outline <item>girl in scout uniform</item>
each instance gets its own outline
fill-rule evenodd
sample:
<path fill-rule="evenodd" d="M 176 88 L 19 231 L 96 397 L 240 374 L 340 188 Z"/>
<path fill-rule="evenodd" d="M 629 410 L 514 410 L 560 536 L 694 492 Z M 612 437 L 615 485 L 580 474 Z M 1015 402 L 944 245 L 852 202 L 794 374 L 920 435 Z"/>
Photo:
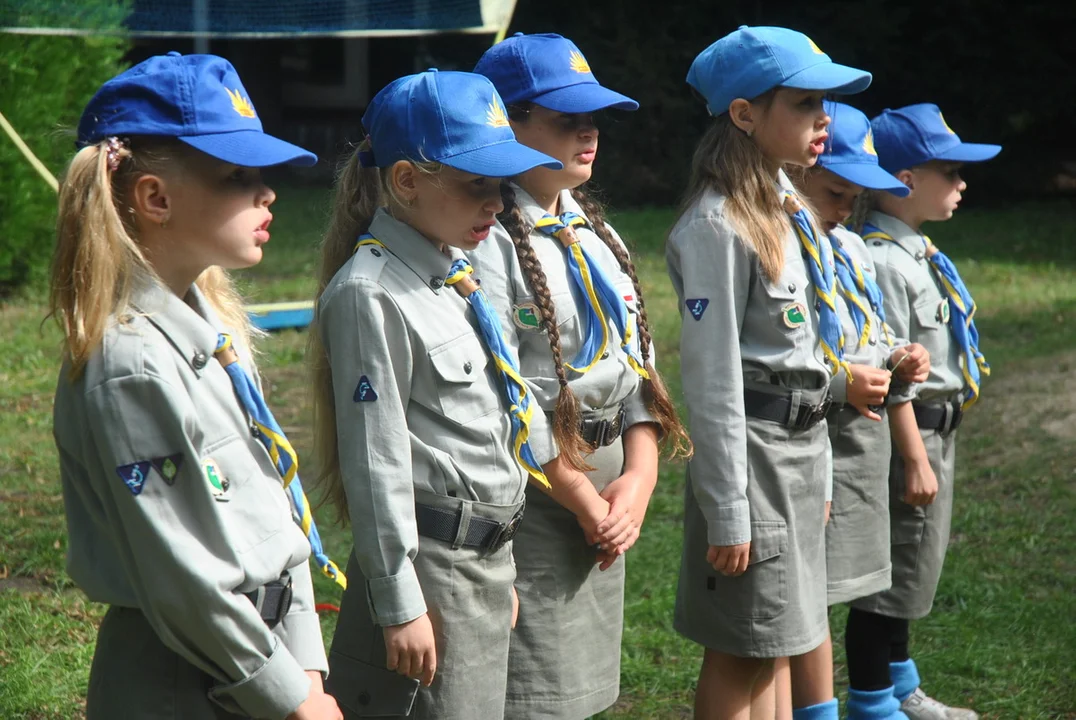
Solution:
<path fill-rule="evenodd" d="M 880 165 L 911 189 L 906 198 L 882 193 L 870 198 L 875 208 L 860 229 L 875 264 L 887 320 L 897 335 L 922 344 L 932 357 L 929 375 L 922 383 L 905 388 L 889 402 L 910 402 L 926 454 L 913 457 L 894 455 L 889 469 L 890 497 L 892 588 L 854 602 L 848 630 L 857 637 L 855 654 L 849 645 L 849 663 L 872 669 L 869 678 L 851 678 L 853 690 L 880 691 L 891 686 L 904 714 L 913 720 L 978 717 L 973 711 L 948 707 L 922 693 L 917 666 L 908 653 L 909 621 L 926 616 L 932 607 L 948 542 L 953 498 L 956 432 L 964 411 L 978 399 L 980 379 L 990 371 L 978 347 L 978 333 L 972 318 L 976 307 L 953 263 L 920 231 L 923 223 L 949 220 L 967 186 L 958 174 L 962 163 L 988 160 L 998 154 L 1001 146 L 964 143 L 946 123 L 936 105 L 923 104 L 885 111 L 871 122 Z"/>
<path fill-rule="evenodd" d="M 896 395 L 909 384 L 926 380 L 930 362 L 924 347 L 897 338 L 885 322 L 886 317 L 872 259 L 862 239 L 842 225 L 852 213 L 855 200 L 866 189 L 884 191 L 901 198 L 909 193 L 903 183 L 879 167 L 868 118 L 848 105 L 825 100 L 824 107 L 831 120 L 826 148 L 815 166 L 802 173 L 801 184 L 834 248 L 846 358 L 851 363 L 852 379 L 845 387 L 830 386 L 836 400 L 841 389 L 847 391 L 842 403 L 835 402 L 827 417 L 833 460 L 833 510 L 826 528 L 828 604 L 848 602 L 889 588 L 891 581 L 888 473 L 890 453 L 890 421 L 896 449 L 909 467 L 926 454 L 910 403 L 903 402 L 884 408 L 867 406 L 855 397 L 875 379 L 888 376 L 887 366 L 896 368 L 890 394 Z M 849 673 L 853 680 L 846 709 L 849 718 L 901 718 L 892 687 L 863 691 L 860 679 L 869 676 L 869 668 L 857 662 L 859 636 L 853 619 L 845 635 L 850 658 Z M 919 503 L 923 492 L 912 487 L 920 476 L 909 474 L 906 502 Z M 884 660 L 880 670 L 888 679 L 888 662 Z"/>
<path fill-rule="evenodd" d="M 276 194 L 263 183 L 258 168 L 282 164 L 313 165 L 314 154 L 265 134 L 232 64 L 217 56 L 167 54 L 147 60 L 106 83 L 90 101 L 79 124 L 79 146 L 61 187 L 50 306 L 64 333 L 64 361 L 55 398 L 54 424 L 69 533 L 68 572 L 92 600 L 110 604 L 99 631 L 89 684 L 86 715 L 92 719 L 169 717 L 206 718 L 338 719 L 341 711 L 321 686 L 327 667 L 308 564 L 312 544 L 295 522 L 283 481 L 308 521 L 309 508 L 299 488 L 294 455 L 260 396 L 249 348 L 250 327 L 224 268 L 245 268 L 260 262 Z M 326 558 L 322 567 L 342 583 L 344 578 Z"/>
<path fill-rule="evenodd" d="M 625 565 L 613 561 L 635 542 L 657 479 L 659 437 L 678 453 L 686 453 L 689 443 L 651 359 L 653 352 L 640 286 L 625 245 L 605 220 L 601 207 L 581 187 L 590 177 L 599 139 L 593 113 L 606 109 L 636 110 L 638 103 L 597 83 L 584 56 L 572 42 L 558 35 L 515 35 L 487 50 L 474 70 L 490 78 L 507 103 L 508 118 L 520 141 L 563 162 L 563 169 L 538 168 L 516 176 L 504 189 L 504 208 L 492 239 L 470 254 L 487 292 L 517 336 L 522 374 L 534 390 L 540 407 L 552 416 L 552 432 L 532 437 L 540 461 L 556 456 L 566 469 L 587 470 L 586 480 L 611 503 L 611 520 L 630 521 L 629 534 L 607 550 L 597 550 L 569 512 L 531 488 L 528 499 L 528 518 L 514 541 L 520 614 L 510 647 L 506 717 L 584 719 L 612 705 L 618 697 Z"/>
<path fill-rule="evenodd" d="M 331 498 L 350 523 L 354 539 L 349 578 L 330 655 L 331 687 L 348 717 L 499 718 L 503 716 L 514 577 L 510 541 L 520 522 L 527 477 L 548 484 L 526 441 L 545 424 L 519 374 L 514 349 L 505 344 L 501 324 L 462 253 L 486 242 L 501 206 L 499 177 L 561 163 L 516 142 L 496 91 L 486 78 L 468 73 L 430 71 L 398 79 L 377 94 L 362 120 L 369 134 L 339 179 L 333 220 L 324 245 L 315 339 L 317 434 Z M 608 514 L 608 503 L 582 484 L 565 488 L 554 477 L 553 496 L 572 507 L 593 534 Z"/>
<path fill-rule="evenodd" d="M 697 149 L 683 212 L 668 238 L 666 260 L 682 311 L 681 363 L 695 455 L 688 465 L 683 553 L 674 624 L 679 632 L 706 647 L 696 694 L 696 718 L 745 718 L 774 713 L 773 659 L 790 657 L 795 718 L 837 718 L 837 703 L 833 696 L 826 598 L 824 520 L 828 489 L 826 414 L 831 381 L 844 367 L 834 263 L 829 241 L 808 214 L 780 169 L 783 165 L 810 167 L 824 150 L 830 118 L 822 107 L 822 94 L 860 92 L 870 84 L 870 73 L 835 64 L 805 35 L 778 27 L 741 28 L 708 47 L 693 62 L 686 81 L 703 97 L 714 120 Z M 864 394 L 865 404 L 882 404 L 888 384 L 885 378 Z"/>

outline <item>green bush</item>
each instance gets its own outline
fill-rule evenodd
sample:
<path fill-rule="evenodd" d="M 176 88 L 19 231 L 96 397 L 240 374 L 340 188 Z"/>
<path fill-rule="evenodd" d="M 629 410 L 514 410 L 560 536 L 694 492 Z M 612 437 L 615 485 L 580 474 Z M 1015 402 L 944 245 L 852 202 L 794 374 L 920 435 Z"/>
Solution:
<path fill-rule="evenodd" d="M 55 37 L 0 34 L 0 110 L 41 161 L 58 177 L 74 152 L 74 132 L 82 109 L 100 85 L 124 67 L 122 60 L 128 46 L 128 41 L 105 37 Z M 0 298 L 21 286 L 41 281 L 46 275 L 54 241 L 56 197 L 54 192 L 30 165 L 6 135 L 0 132 Z"/>

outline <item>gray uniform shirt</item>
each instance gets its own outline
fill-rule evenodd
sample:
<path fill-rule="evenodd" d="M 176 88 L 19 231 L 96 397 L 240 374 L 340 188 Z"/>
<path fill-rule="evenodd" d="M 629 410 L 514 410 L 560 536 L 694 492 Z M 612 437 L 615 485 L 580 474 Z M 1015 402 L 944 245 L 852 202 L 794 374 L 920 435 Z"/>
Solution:
<path fill-rule="evenodd" d="M 952 400 L 964 387 L 960 348 L 953 340 L 946 321 L 948 317 L 948 300 L 941 284 L 925 256 L 925 243 L 922 235 L 894 217 L 873 211 L 866 221 L 895 240 L 872 239 L 867 241 L 867 246 L 874 261 L 879 285 L 884 295 L 884 304 L 888 322 L 898 336 L 922 345 L 930 355 L 930 371 L 926 382 L 909 386 L 898 395 L 890 394 L 890 402 L 903 402 L 916 399 L 928 402 Z"/>
<path fill-rule="evenodd" d="M 881 320 L 870 309 L 869 302 L 863 297 L 864 303 L 872 317 L 872 323 L 866 344 L 860 345 L 860 333 L 855 324 L 846 298 L 839 293 L 838 308 L 845 340 L 844 345 L 844 357 L 849 363 L 880 367 L 884 367 L 892 348 L 902 344 L 892 331 L 889 335 L 888 341 L 881 329 Z M 873 277 L 877 283 L 877 276 L 872 258 L 860 236 L 839 225 L 830 233 L 831 242 L 838 243 L 862 270 L 864 274 Z M 843 368 L 831 385 L 835 400 L 838 396 L 836 385 L 839 378 L 842 384 L 847 383 Z"/>
<path fill-rule="evenodd" d="M 415 489 L 503 506 L 521 501 L 527 476 L 512 454 L 508 404 L 468 302 L 443 282 L 454 259 L 464 257 L 458 249 L 446 255 L 414 229 L 379 210 L 369 232 L 386 247 L 362 246 L 336 274 L 319 301 L 317 312 L 320 333 L 332 368 L 340 461 L 346 491 L 357 560 L 368 581 L 367 593 L 374 618 L 380 626 L 397 625 L 423 615 L 427 609 L 413 563 L 420 547 L 415 518 Z"/>
<path fill-rule="evenodd" d="M 539 324 L 528 321 L 538 316 L 533 293 L 519 264 L 513 241 L 501 225 L 497 223 L 488 239 L 468 254 L 485 291 L 498 310 L 506 331 L 514 331 L 514 343 L 518 348 L 522 376 L 528 383 L 541 407 L 548 412 L 554 411 L 560 388 L 547 335 Z M 609 343 L 601 359 L 583 375 L 565 368 L 570 386 L 585 411 L 615 407 L 621 403 L 625 405 L 625 427 L 644 422 L 657 422 L 647 409 L 641 393 L 641 377 L 628 363 L 620 344 L 621 337 L 609 319 Z M 528 238 L 544 271 L 556 312 L 563 360 L 569 364 L 575 359 L 585 339 L 584 315 L 578 309 L 587 303 L 570 278 L 564 246 L 555 238 L 536 230 Z M 622 270 L 614 254 L 589 227 L 578 227 L 575 232 L 588 254 L 600 265 L 627 303 L 634 347 L 638 352 L 637 303 L 633 281 Z M 541 433 L 532 428 L 531 445 L 539 462 L 547 462 L 559 453 L 547 424 Z M 514 185 L 516 201 L 531 226 L 543 217 L 545 212 L 529 194 Z M 560 196 L 561 211 L 586 216 L 566 189 Z M 618 235 L 609 227 L 615 239 L 623 245 Z M 650 362 L 654 363 L 654 349 L 652 345 Z"/>
<path fill-rule="evenodd" d="M 65 363 L 57 387 L 53 421 L 69 532 L 68 573 L 93 601 L 140 609 L 166 646 L 220 682 L 209 693 L 223 707 L 258 718 L 284 718 L 306 698 L 310 683 L 303 670 L 328 672 L 319 621 L 315 611 L 309 565 L 310 545 L 295 522 L 279 475 L 236 396 L 227 373 L 213 357 L 218 332 L 227 331 L 197 288 L 192 286 L 185 301 L 151 281 L 134 294 L 131 310 L 112 323 L 79 379 L 71 383 Z M 245 593 L 279 577 L 288 569 L 294 582 L 294 600 L 288 616 L 271 632 Z M 237 347 L 243 366 L 253 372 L 248 353 Z"/>
<path fill-rule="evenodd" d="M 739 236 L 725 213 L 725 197 L 708 189 L 680 218 L 669 236 L 666 252 L 668 270 L 680 303 L 682 322 L 680 350 L 682 379 L 695 453 L 688 465 L 696 497 L 707 523 L 709 544 L 720 546 L 740 544 L 751 540 L 749 505 L 746 492 L 748 480 L 744 398 L 744 383 L 770 385 L 775 375 L 783 387 L 817 389 L 828 387 L 832 378 L 819 346 L 815 290 L 810 283 L 800 244 L 790 226 L 784 242 L 785 264 L 778 282 L 770 283 L 763 274 L 757 254 Z"/>

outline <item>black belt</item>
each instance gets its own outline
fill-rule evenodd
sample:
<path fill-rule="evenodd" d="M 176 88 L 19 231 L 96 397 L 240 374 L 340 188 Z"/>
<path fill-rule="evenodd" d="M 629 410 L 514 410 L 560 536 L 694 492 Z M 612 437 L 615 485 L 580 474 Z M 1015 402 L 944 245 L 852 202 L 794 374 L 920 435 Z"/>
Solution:
<path fill-rule="evenodd" d="M 605 447 L 613 444 L 621 435 L 624 428 L 625 410 L 622 404 L 616 415 L 611 419 L 583 418 L 580 425 L 580 433 L 582 437 L 592 448 Z"/>
<path fill-rule="evenodd" d="M 267 626 L 271 629 L 280 623 L 290 610 L 293 595 L 292 580 L 289 573 L 285 572 L 280 579 L 267 583 L 253 591 L 243 594 L 252 602 Z"/>
<path fill-rule="evenodd" d="M 488 552 L 495 552 L 512 539 L 516 533 L 523 517 L 524 508 L 522 506 L 507 523 L 502 523 L 475 515 L 471 516 L 468 528 L 462 546 L 484 549 Z M 417 528 L 420 535 L 443 541 L 451 544 L 456 542 L 463 512 L 416 503 L 415 507 Z"/>
<path fill-rule="evenodd" d="M 761 419 L 776 422 L 796 430 L 808 430 L 824 419 L 832 403 L 831 397 L 827 394 L 822 402 L 816 405 L 800 402 L 796 408 L 792 408 L 792 400 L 789 394 L 778 394 L 759 391 L 749 388 L 744 388 L 745 411 L 748 415 Z"/>
<path fill-rule="evenodd" d="M 962 423 L 963 411 L 961 404 L 947 402 L 941 405 L 930 405 L 913 402 L 913 408 L 918 427 L 922 429 L 935 430 L 943 435 L 947 435 L 955 431 Z"/>

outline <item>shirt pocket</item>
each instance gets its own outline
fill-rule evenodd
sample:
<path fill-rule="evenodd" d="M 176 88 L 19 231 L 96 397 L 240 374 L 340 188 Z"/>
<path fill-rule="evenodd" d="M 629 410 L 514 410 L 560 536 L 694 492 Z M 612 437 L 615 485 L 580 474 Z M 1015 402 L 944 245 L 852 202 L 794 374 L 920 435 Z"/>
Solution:
<path fill-rule="evenodd" d="M 246 440 L 236 435 L 206 447 L 200 462 L 200 471 L 207 490 L 213 496 L 231 545 L 237 553 L 243 553 L 261 544 L 279 533 L 291 519 L 290 506 L 278 476 L 269 477 L 253 451 L 262 452 L 257 448 L 251 448 Z"/>
<path fill-rule="evenodd" d="M 763 290 L 767 313 L 772 319 L 779 333 L 787 337 L 797 337 L 806 333 L 810 318 L 810 303 L 814 301 L 814 291 L 805 274 L 796 267 L 793 259 L 788 262 L 779 280 L 773 284 L 760 273 L 760 284 Z"/>
<path fill-rule="evenodd" d="M 555 372 L 549 336 L 543 323 L 533 331 L 529 330 L 518 334 L 520 342 L 520 363 L 522 375 L 526 378 L 555 377 Z M 551 297 L 557 324 L 563 361 L 570 362 L 580 346 L 581 321 L 574 297 L 571 292 L 563 292 Z M 538 314 L 537 304 L 533 297 L 525 297 L 516 309 L 533 307 L 533 311 Z"/>
<path fill-rule="evenodd" d="M 949 308 L 948 301 L 939 295 L 928 294 L 928 298 L 914 306 L 913 311 L 918 332 L 914 339 L 926 347 L 932 356 L 944 349 L 947 338 L 943 334 L 948 332 L 947 320 Z"/>
<path fill-rule="evenodd" d="M 493 385 L 486 370 L 489 358 L 485 347 L 475 335 L 467 334 L 431 349 L 428 354 L 430 362 L 436 374 L 436 391 L 441 413 L 450 420 L 462 425 L 501 409 L 500 404 L 499 388 Z"/>

